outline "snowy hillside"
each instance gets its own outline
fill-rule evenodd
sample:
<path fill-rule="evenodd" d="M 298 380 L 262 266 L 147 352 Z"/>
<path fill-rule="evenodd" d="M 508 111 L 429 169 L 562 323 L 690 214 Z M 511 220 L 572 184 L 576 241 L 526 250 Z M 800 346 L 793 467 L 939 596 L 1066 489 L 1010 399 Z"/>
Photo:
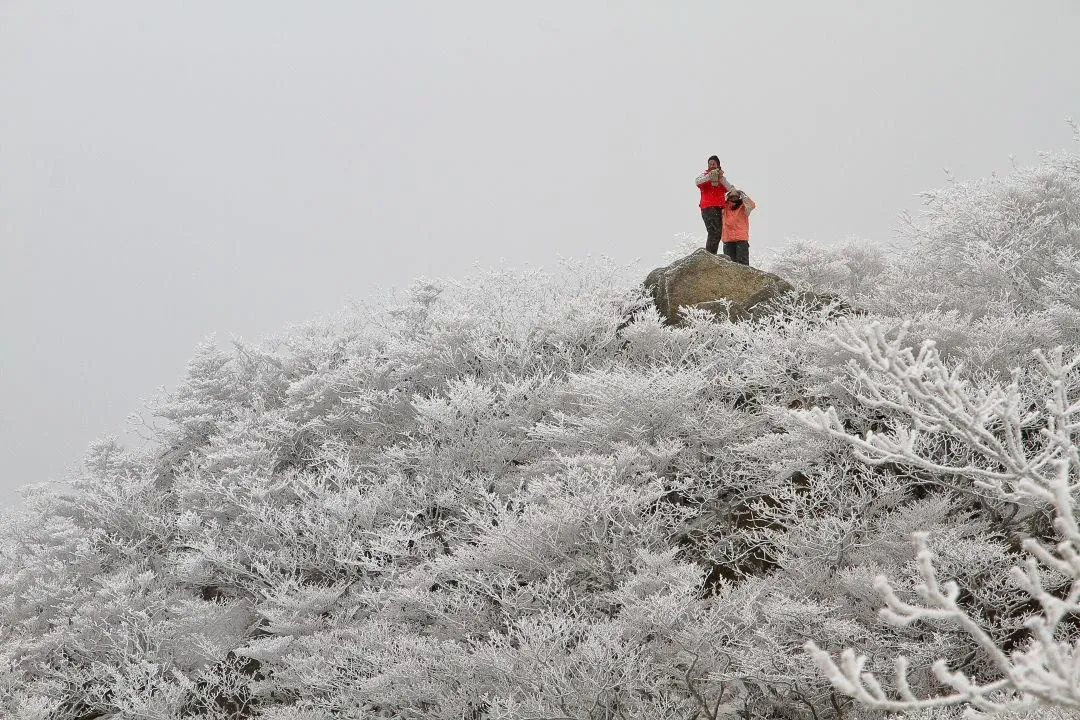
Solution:
<path fill-rule="evenodd" d="M 561 274 L 495 272 L 460 282 L 419 280 L 401 296 L 287 331 L 265 343 L 200 346 L 179 389 L 153 406 L 155 445 L 133 452 L 108 439 L 93 444 L 70 492 L 38 491 L 0 545 L 0 716 L 31 719 L 250 717 L 296 720 L 332 718 L 874 718 L 888 711 L 854 703 L 838 674 L 835 688 L 803 648 L 810 640 L 836 657 L 847 646 L 866 656 L 889 698 L 897 698 L 892 658 L 906 655 L 910 688 L 917 699 L 954 695 L 930 668 L 939 657 L 980 684 L 1001 680 L 1012 651 L 1044 666 L 1042 705 L 1010 716 L 1049 718 L 1080 712 L 1080 687 L 1052 683 L 1078 661 L 1075 646 L 1075 602 L 1048 618 L 1043 646 L 1024 622 L 1043 609 L 1008 576 L 1037 539 L 1066 548 L 1041 560 L 1045 604 L 1077 583 L 1080 537 L 1073 518 L 1080 369 L 1052 365 L 1056 345 L 1067 363 L 1080 349 L 1080 160 L 1067 154 L 1012 174 L 927 193 L 924 215 L 909 220 L 900 254 L 869 244 L 793 243 L 767 268 L 800 287 L 838 294 L 867 313 L 844 315 L 793 304 L 765 320 L 731 323 L 701 313 L 682 328 L 665 326 L 637 283 L 599 262 L 568 265 Z M 938 577 L 958 583 L 957 608 L 985 630 L 982 636 L 945 615 L 894 626 L 878 615 L 885 602 L 873 578 L 883 574 L 903 602 L 919 603 L 913 532 L 926 531 Z M 956 708 L 918 715 L 955 718 Z M 1046 348 L 1047 368 L 1031 353 Z M 1048 647 L 1062 652 L 1057 671 Z"/>

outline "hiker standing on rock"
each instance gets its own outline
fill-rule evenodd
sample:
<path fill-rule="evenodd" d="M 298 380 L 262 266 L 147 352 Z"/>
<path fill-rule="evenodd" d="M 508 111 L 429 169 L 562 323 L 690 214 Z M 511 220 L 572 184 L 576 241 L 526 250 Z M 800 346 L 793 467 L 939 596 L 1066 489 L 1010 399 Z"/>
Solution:
<path fill-rule="evenodd" d="M 708 168 L 695 179 L 701 195 L 699 206 L 707 231 L 706 250 L 713 254 L 717 254 L 723 233 L 723 209 L 727 192 L 733 188 L 725 177 L 717 155 L 708 157 Z"/>
<path fill-rule="evenodd" d="M 735 262 L 745 265 L 749 265 L 749 213 L 757 207 L 753 200 L 740 190 L 731 189 L 727 194 L 723 210 L 723 251 L 726 256 Z"/>

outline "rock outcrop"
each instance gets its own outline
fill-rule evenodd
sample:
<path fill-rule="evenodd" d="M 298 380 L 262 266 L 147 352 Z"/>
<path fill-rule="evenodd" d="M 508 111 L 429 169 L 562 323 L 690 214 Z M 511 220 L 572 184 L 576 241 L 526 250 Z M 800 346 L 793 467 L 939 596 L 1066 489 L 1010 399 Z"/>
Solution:
<path fill-rule="evenodd" d="M 703 309 L 734 321 L 756 317 L 767 306 L 767 302 L 781 295 L 794 292 L 796 288 L 778 276 L 736 263 L 721 255 L 715 255 L 703 249 L 699 249 L 691 254 L 665 267 L 657 268 L 650 272 L 645 281 L 645 286 L 652 294 L 655 305 L 668 325 L 679 325 L 683 320 L 679 309 L 689 307 Z"/>

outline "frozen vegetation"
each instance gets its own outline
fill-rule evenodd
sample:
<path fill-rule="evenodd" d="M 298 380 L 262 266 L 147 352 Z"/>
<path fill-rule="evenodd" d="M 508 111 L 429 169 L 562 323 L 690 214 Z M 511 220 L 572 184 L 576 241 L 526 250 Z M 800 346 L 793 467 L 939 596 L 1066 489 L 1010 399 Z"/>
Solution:
<path fill-rule="evenodd" d="M 765 320 L 731 323 L 700 314 L 683 327 L 664 326 L 634 277 L 598 262 L 571 264 L 558 273 L 496 271 L 463 282 L 420 280 L 399 296 L 286 331 L 262 344 L 206 344 L 198 349 L 179 388 L 150 407 L 152 444 L 133 451 L 108 438 L 90 445 L 83 474 L 62 490 L 31 490 L 25 513 L 9 521 L 0 546 L 0 716 L 13 719 L 360 718 L 645 720 L 707 718 L 870 719 L 903 712 L 918 720 L 984 713 L 1017 720 L 1062 720 L 1080 715 L 1080 531 L 1077 527 L 1080 315 L 1080 157 L 1065 153 L 1006 175 L 927 192 L 923 212 L 905 221 L 902 253 L 867 243 L 791 243 L 767 268 L 798 286 L 843 296 L 859 313 L 792 304 Z"/>

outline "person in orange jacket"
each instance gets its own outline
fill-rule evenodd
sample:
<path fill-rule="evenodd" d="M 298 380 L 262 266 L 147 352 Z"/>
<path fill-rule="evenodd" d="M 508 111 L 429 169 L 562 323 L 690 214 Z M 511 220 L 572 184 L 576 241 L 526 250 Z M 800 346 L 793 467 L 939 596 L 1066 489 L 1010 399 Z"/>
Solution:
<path fill-rule="evenodd" d="M 698 175 L 695 182 L 700 192 L 700 199 L 699 206 L 707 232 L 706 250 L 716 255 L 723 236 L 723 209 L 727 192 L 732 189 L 732 185 L 726 179 L 717 156 L 713 155 L 708 158 L 708 168 Z"/>
<path fill-rule="evenodd" d="M 730 259 L 740 264 L 749 265 L 749 215 L 756 207 L 756 203 L 747 195 L 739 190 L 732 189 L 726 196 L 723 212 L 723 253 Z"/>

